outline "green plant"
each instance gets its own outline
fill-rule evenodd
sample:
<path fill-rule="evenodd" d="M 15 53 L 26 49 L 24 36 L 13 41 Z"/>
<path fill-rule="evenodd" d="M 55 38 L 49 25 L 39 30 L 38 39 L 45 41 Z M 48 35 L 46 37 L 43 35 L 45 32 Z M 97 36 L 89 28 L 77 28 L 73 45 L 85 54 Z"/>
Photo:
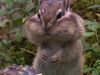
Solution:
<path fill-rule="evenodd" d="M 29 66 L 32 62 L 34 54 L 36 47 L 27 41 L 25 37 L 24 29 L 23 24 L 24 24 L 23 19 L 24 19 L 32 14 L 36 13 L 38 6 L 37 2 L 34 2 L 33 4 L 32 0 L 0 0 L 0 8 L 1 6 L 0 11 L 0 67 L 6 66 L 12 64 L 23 64 L 21 65 L 29 64 Z M 30 59 L 30 61 L 27 60 Z"/>
<path fill-rule="evenodd" d="M 84 73 L 87 73 L 87 75 L 100 75 L 100 23 L 95 21 L 85 21 L 86 23 L 86 27 L 87 31 L 85 35 L 86 37 L 85 42 L 84 40 L 85 51 L 86 65 L 84 67 Z"/>

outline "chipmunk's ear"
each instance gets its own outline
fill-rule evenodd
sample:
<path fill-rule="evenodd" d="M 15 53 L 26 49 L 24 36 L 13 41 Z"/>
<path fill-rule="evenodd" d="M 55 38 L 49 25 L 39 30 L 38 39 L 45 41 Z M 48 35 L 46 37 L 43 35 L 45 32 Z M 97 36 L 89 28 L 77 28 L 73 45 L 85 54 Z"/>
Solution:
<path fill-rule="evenodd" d="M 70 5 L 70 1 L 68 0 L 66 0 L 66 11 L 69 11 L 67 12 L 71 11 Z"/>
<path fill-rule="evenodd" d="M 71 11 L 70 4 L 70 0 L 63 0 L 64 10 L 65 11 L 70 12 Z"/>
<path fill-rule="evenodd" d="M 70 6 L 70 1 L 68 0 L 63 0 L 63 3 L 65 11 L 67 11 L 67 12 L 71 11 Z"/>

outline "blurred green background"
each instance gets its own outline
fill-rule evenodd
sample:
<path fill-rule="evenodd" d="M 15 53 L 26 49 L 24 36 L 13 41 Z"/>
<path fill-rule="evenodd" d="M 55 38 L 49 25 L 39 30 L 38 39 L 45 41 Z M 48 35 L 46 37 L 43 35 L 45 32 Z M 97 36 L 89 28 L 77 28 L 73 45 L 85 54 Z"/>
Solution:
<path fill-rule="evenodd" d="M 24 31 L 24 23 L 27 17 L 34 15 L 38 10 L 38 0 L 0 0 L 0 68 L 14 64 L 23 65 L 32 65 L 32 60 L 33 60 L 36 53 L 36 51 L 37 47 L 29 42 L 26 37 Z M 84 54 L 86 61 L 85 60 L 84 71 L 84 75 L 100 75 L 100 0 L 78 0 L 71 5 L 72 10 L 84 18 L 85 22 L 85 26 L 86 30 L 85 37 L 83 38 Z"/>

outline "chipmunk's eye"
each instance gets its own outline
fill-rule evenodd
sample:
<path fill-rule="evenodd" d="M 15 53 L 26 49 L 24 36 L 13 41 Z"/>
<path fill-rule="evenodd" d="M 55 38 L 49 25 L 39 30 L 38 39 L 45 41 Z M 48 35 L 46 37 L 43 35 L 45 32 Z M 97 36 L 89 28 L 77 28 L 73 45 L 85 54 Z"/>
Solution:
<path fill-rule="evenodd" d="M 57 14 L 57 19 L 60 19 L 63 15 L 64 17 L 64 12 L 61 10 L 59 10 Z"/>
<path fill-rule="evenodd" d="M 38 17 L 40 20 L 40 14 L 38 12 Z"/>
<path fill-rule="evenodd" d="M 40 14 L 41 12 L 39 9 L 38 15 L 37 15 L 39 19 L 41 18 Z"/>

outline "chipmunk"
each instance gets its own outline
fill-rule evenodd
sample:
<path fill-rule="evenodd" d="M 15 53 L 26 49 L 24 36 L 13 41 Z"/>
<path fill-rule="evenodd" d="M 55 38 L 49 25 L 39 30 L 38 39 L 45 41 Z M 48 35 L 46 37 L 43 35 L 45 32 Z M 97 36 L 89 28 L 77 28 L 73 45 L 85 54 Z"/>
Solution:
<path fill-rule="evenodd" d="M 70 3 L 69 0 L 40 0 L 39 6 L 40 6 L 38 14 L 35 15 L 28 19 L 25 24 L 25 29 L 27 37 L 30 41 L 31 42 L 37 45 L 38 47 L 37 53 L 33 63 L 33 66 L 38 73 L 42 73 L 44 75 L 82 75 L 82 70 L 84 61 L 83 54 L 82 55 L 83 51 L 81 40 L 81 39 L 83 36 L 85 31 L 84 26 L 84 21 L 80 16 L 75 13 L 71 11 L 70 7 Z"/>

